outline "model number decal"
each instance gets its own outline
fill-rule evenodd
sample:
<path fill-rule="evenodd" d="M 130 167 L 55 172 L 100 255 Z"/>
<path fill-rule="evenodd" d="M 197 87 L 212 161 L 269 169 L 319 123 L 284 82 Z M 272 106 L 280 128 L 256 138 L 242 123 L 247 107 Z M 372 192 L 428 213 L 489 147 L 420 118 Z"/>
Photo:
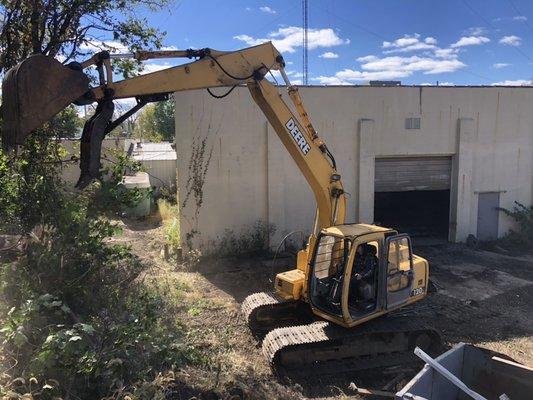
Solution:
<path fill-rule="evenodd" d="M 297 125 L 292 118 L 287 121 L 286 126 L 290 133 L 293 138 L 304 155 L 307 155 L 311 148 L 307 141 L 303 135 L 299 130 L 298 126 Z"/>
<path fill-rule="evenodd" d="M 418 288 L 417 288 L 413 290 L 412 289 L 411 296 L 417 296 L 423 294 L 424 290 L 424 288 L 422 287 Z"/>

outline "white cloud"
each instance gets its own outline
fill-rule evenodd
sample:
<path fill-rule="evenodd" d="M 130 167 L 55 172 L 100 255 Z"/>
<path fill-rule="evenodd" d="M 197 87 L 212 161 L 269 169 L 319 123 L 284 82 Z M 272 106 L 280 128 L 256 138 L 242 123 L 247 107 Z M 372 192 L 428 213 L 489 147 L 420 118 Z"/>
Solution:
<path fill-rule="evenodd" d="M 167 62 L 163 63 L 149 62 L 145 63 L 143 63 L 143 71 L 140 72 L 141 76 L 142 75 L 159 71 L 168 68 L 172 67 L 173 65 Z"/>
<path fill-rule="evenodd" d="M 436 74 L 440 73 L 453 72 L 466 66 L 464 63 L 456 59 L 439 59 L 427 57 L 421 57 L 417 56 L 407 57 L 392 56 L 380 58 L 375 56 L 365 56 L 357 59 L 361 64 L 361 70 L 347 69 L 339 71 L 334 76 L 321 76 L 312 79 L 321 84 L 328 85 L 344 85 L 363 82 L 371 80 L 386 80 L 397 79 L 411 76 L 414 72 L 420 72 L 424 74 Z"/>
<path fill-rule="evenodd" d="M 509 35 L 511 36 L 505 36 L 500 39 L 498 43 L 511 46 L 515 46 L 516 47 L 521 45 L 521 40 L 523 40 L 519 37 L 514 35 Z"/>
<path fill-rule="evenodd" d="M 283 78 L 281 74 L 278 70 L 270 70 L 270 71 L 266 76 L 266 77 L 268 80 L 276 82 L 276 80 L 278 84 L 282 84 L 284 82 Z"/>
<path fill-rule="evenodd" d="M 420 84 L 420 86 L 454 86 L 456 85 L 452 82 L 438 82 L 438 81 L 434 83 L 425 82 Z"/>
<path fill-rule="evenodd" d="M 357 58 L 357 61 L 362 62 L 368 62 L 373 61 L 378 59 L 379 58 L 374 55 L 370 55 L 366 56 Z"/>
<path fill-rule="evenodd" d="M 520 15 L 518 16 L 514 16 L 512 19 L 515 21 L 526 21 L 529 19 L 525 16 Z"/>
<path fill-rule="evenodd" d="M 498 69 L 504 68 L 509 66 L 512 64 L 506 63 L 494 63 L 493 66 L 493 68 Z"/>
<path fill-rule="evenodd" d="M 98 52 L 103 50 L 107 50 L 113 53 L 129 53 L 130 51 L 126 46 L 119 42 L 110 40 L 106 41 L 98 40 L 91 40 L 80 45 L 80 50 L 93 53 Z M 162 46 L 160 50 L 163 51 L 173 51 L 179 49 L 173 45 L 167 46 Z"/>
<path fill-rule="evenodd" d="M 529 80 L 522 80 L 518 79 L 520 80 L 507 80 L 499 82 L 492 83 L 493 86 L 531 86 L 533 85 L 533 81 Z"/>
<path fill-rule="evenodd" d="M 452 44 L 450 48 L 455 48 L 467 46 L 477 45 L 481 45 L 490 42 L 490 39 L 486 37 L 482 36 L 465 36 L 460 38 L 457 42 Z"/>
<path fill-rule="evenodd" d="M 298 72 L 290 70 L 288 70 L 287 69 L 286 74 L 292 78 L 290 79 L 297 78 L 301 78 L 303 77 L 303 73 L 302 72 Z"/>
<path fill-rule="evenodd" d="M 361 66 L 363 70 L 372 71 L 402 71 L 409 72 L 409 76 L 413 72 L 422 72 L 425 74 L 434 74 L 448 72 L 453 72 L 461 68 L 465 67 L 465 64 L 456 59 L 436 59 L 428 57 L 418 57 L 420 56 L 405 57 L 391 56 L 393 57 L 375 58 L 371 60 L 367 59 Z"/>
<path fill-rule="evenodd" d="M 421 41 L 421 36 L 416 33 L 413 35 L 405 35 L 401 38 L 397 39 L 392 42 L 384 41 L 381 48 L 388 49 L 384 51 L 385 54 L 397 52 L 407 52 L 421 50 L 429 50 L 436 49 L 437 40 L 432 37 L 427 37 Z"/>
<path fill-rule="evenodd" d="M 269 33 L 266 38 L 255 38 L 245 34 L 234 36 L 234 39 L 242 41 L 251 46 L 260 44 L 268 41 L 272 41 L 275 47 L 282 53 L 294 53 L 297 47 L 302 46 L 302 27 L 289 26 L 280 28 L 276 31 Z M 326 48 L 350 43 L 349 39 L 341 39 L 334 30 L 330 28 L 322 29 L 308 29 L 308 48 L 311 50 L 321 47 Z"/>
<path fill-rule="evenodd" d="M 463 32 L 463 36 L 482 36 L 487 34 L 488 32 L 486 28 L 482 27 L 471 27 L 469 28 Z"/>
<path fill-rule="evenodd" d="M 458 49 L 447 48 L 445 49 L 436 49 L 435 52 L 435 56 L 446 59 L 453 58 L 457 58 L 458 56 Z"/>
<path fill-rule="evenodd" d="M 108 50 L 113 53 L 125 53 L 129 51 L 127 47 L 121 43 L 116 41 L 107 41 L 95 40 L 91 40 L 83 43 L 79 46 L 80 50 L 88 52 L 98 52 L 104 50 Z"/>
<path fill-rule="evenodd" d="M 261 6 L 263 7 L 259 7 L 260 11 L 271 14 L 276 14 L 276 10 L 275 10 L 268 6 Z"/>
<path fill-rule="evenodd" d="M 328 59 L 334 59 L 339 58 L 339 55 L 337 53 L 331 52 L 325 52 L 318 57 Z"/>

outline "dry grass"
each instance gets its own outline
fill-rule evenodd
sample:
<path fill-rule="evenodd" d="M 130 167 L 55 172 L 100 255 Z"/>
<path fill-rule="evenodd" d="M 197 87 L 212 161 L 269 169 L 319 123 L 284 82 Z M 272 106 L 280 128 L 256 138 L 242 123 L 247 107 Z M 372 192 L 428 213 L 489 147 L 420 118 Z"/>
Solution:
<path fill-rule="evenodd" d="M 180 233 L 179 214 L 179 208 L 177 205 L 173 205 L 164 199 L 158 199 L 157 204 L 158 212 L 162 222 L 165 235 L 166 244 L 170 247 L 171 251 L 176 251 L 180 247 L 181 243 Z"/>
<path fill-rule="evenodd" d="M 256 342 L 249 333 L 246 325 L 240 314 L 240 306 L 232 295 L 218 287 L 203 274 L 182 265 L 167 261 L 160 250 L 165 242 L 165 230 L 164 221 L 172 218 L 173 214 L 164 204 L 161 215 L 163 226 L 145 230 L 124 229 L 121 239 L 128 241 L 134 251 L 153 266 L 144 278 L 146 282 L 162 295 L 166 300 L 164 312 L 169 320 L 185 333 L 185 342 L 199 354 L 198 363 L 181 368 L 173 373 L 179 374 L 180 381 L 192 388 L 202 391 L 214 391 L 225 396 L 236 387 L 247 394 L 247 398 L 262 399 L 280 398 L 295 399 L 303 398 L 297 389 L 279 384 L 273 375 Z M 164 374 L 169 372 L 160 371 Z"/>

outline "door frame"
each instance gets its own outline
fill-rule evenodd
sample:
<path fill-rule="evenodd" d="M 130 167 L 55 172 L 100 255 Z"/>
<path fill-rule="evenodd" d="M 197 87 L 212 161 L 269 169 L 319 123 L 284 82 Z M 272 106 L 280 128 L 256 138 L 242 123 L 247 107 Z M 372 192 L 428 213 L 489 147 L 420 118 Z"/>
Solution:
<path fill-rule="evenodd" d="M 501 191 L 480 191 L 476 193 L 477 195 L 477 204 L 476 227 L 476 235 L 479 240 L 485 240 L 487 239 L 481 239 L 479 230 L 480 226 L 480 208 L 481 198 L 485 195 L 495 195 L 497 202 L 495 209 L 497 210 L 501 203 Z M 499 238 L 499 232 L 500 220 L 499 211 L 496 211 L 495 215 L 496 215 L 496 227 L 495 237 L 487 240 L 495 240 Z"/>
<path fill-rule="evenodd" d="M 388 310 L 394 308 L 403 303 L 406 303 L 410 296 L 414 278 L 413 255 L 411 239 L 408 234 L 402 233 L 404 234 L 397 234 L 386 238 L 383 246 L 382 281 L 381 279 L 383 290 L 384 308 Z M 388 259 L 390 242 L 397 240 L 401 240 L 406 238 L 408 242 L 409 254 L 410 269 L 408 273 L 409 282 L 406 287 L 394 292 L 388 292 L 388 282 L 389 278 L 388 269 Z M 401 274 L 405 274 L 399 270 L 393 275 Z"/>

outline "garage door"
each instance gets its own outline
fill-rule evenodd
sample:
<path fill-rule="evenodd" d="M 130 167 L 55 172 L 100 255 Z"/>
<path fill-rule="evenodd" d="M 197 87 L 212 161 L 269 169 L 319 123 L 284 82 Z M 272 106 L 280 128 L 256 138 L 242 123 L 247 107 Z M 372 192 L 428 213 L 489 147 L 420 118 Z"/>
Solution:
<path fill-rule="evenodd" d="M 446 190 L 450 188 L 451 176 L 451 157 L 418 157 L 384 158 L 376 158 L 375 163 L 375 192 L 392 192 L 422 190 Z"/>

